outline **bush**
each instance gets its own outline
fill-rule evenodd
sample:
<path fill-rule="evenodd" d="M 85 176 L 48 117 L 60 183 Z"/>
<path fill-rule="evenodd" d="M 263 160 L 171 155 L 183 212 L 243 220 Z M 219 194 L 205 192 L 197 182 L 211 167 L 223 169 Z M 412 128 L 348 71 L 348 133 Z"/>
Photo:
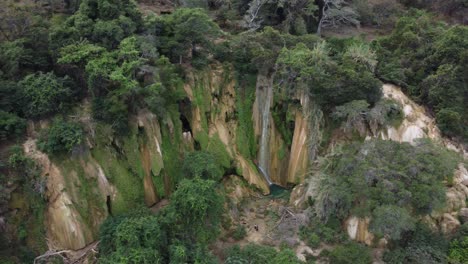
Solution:
<path fill-rule="evenodd" d="M 450 244 L 448 256 L 448 259 L 451 264 L 459 264 L 468 262 L 468 236 L 464 236 L 464 237 L 457 239 L 453 240 Z"/>
<path fill-rule="evenodd" d="M 238 225 L 234 231 L 232 235 L 232 237 L 236 240 L 241 240 L 246 237 L 247 233 L 245 226 L 241 225 Z"/>
<path fill-rule="evenodd" d="M 148 213 L 138 212 L 129 216 L 123 216 L 107 219 L 102 225 L 100 231 L 101 242 L 99 247 L 100 251 L 99 263 L 161 263 L 162 259 L 161 254 L 167 251 L 167 239 L 166 232 L 162 230 L 157 217 Z"/>
<path fill-rule="evenodd" d="M 390 250 L 385 253 L 383 259 L 386 263 L 392 264 L 403 263 L 446 263 L 447 257 L 447 241 L 442 234 L 437 233 L 433 231 L 427 226 L 421 223 L 418 223 L 414 231 L 405 233 L 404 239 L 400 240 L 399 243 L 391 245 Z"/>
<path fill-rule="evenodd" d="M 24 119 L 20 118 L 14 114 L 3 111 L 0 110 L 0 141 L 20 136 L 25 132 L 26 126 L 26 122 Z"/>
<path fill-rule="evenodd" d="M 380 236 L 384 236 L 388 237 L 393 240 L 399 240 L 405 232 L 409 231 L 414 229 L 415 225 L 414 220 L 406 209 L 393 205 L 385 205 L 378 208 L 374 210 L 371 224 L 370 229 L 373 233 Z"/>
<path fill-rule="evenodd" d="M 182 167 L 183 172 L 187 178 L 192 178 L 199 177 L 205 179 L 209 179 L 217 181 L 220 180 L 223 175 L 224 171 L 222 167 L 218 162 L 216 158 L 211 153 L 204 151 L 198 151 L 187 154 L 184 160 Z"/>
<path fill-rule="evenodd" d="M 283 249 L 278 252 L 275 248 L 271 247 L 254 244 L 248 244 L 242 248 L 236 245 L 226 250 L 225 254 L 226 258 L 224 263 L 228 264 L 243 263 L 270 264 L 282 264 L 286 263 L 291 264 L 297 264 L 301 263 L 292 251 L 288 249 Z"/>
<path fill-rule="evenodd" d="M 412 206 L 411 211 L 420 214 L 427 214 L 440 207 L 444 204 L 445 200 L 444 180 L 450 181 L 454 171 L 460 159 L 458 155 L 442 146 L 436 145 L 428 140 L 419 140 L 415 146 L 403 143 L 375 139 L 343 146 L 341 150 L 328 160 L 324 160 L 320 180 L 320 187 L 316 197 L 314 205 L 319 217 L 325 221 L 331 216 L 335 216 L 342 220 L 348 217 L 350 213 L 360 216 L 369 216 L 378 206 L 395 205 L 399 207 Z M 395 207 L 385 207 L 377 211 L 382 217 L 391 211 L 386 210 Z M 408 220 L 405 213 L 399 210 L 398 214 Z M 407 230 L 402 227 L 401 231 Z"/>
<path fill-rule="evenodd" d="M 63 152 L 71 152 L 73 148 L 77 145 L 81 144 L 84 138 L 84 133 L 82 128 L 80 124 L 72 122 L 67 122 L 60 118 L 56 118 L 48 129 L 42 131 L 38 141 L 38 145 L 40 150 L 45 152 L 49 154 L 55 154 Z"/>
<path fill-rule="evenodd" d="M 329 257 L 330 263 L 337 264 L 368 264 L 372 263 L 372 258 L 370 249 L 369 249 L 363 245 L 353 242 L 351 242 L 346 244 L 337 246 L 331 251 Z"/>
<path fill-rule="evenodd" d="M 64 110 L 65 106 L 70 102 L 73 93 L 68 85 L 69 78 L 58 78 L 53 72 L 45 73 L 41 73 L 31 74 L 25 77 L 19 84 L 19 93 L 22 107 L 22 111 L 25 117 L 32 118 L 41 118 L 58 112 Z"/>

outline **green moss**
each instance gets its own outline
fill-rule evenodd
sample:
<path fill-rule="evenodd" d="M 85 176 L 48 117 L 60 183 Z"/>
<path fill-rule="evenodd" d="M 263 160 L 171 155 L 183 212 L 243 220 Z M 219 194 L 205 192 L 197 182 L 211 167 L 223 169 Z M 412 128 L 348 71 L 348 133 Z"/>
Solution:
<path fill-rule="evenodd" d="M 85 224 L 89 227 L 94 227 L 93 215 L 98 210 L 105 212 L 107 210 L 106 205 L 106 201 L 103 197 L 98 188 L 97 178 L 87 177 L 82 164 L 88 162 L 89 156 L 85 156 L 81 159 L 71 158 L 65 156 L 54 157 L 54 162 L 60 169 L 65 181 L 65 189 L 73 196 L 73 206 L 79 213 Z"/>
<path fill-rule="evenodd" d="M 162 137 L 162 141 L 161 146 L 163 157 L 164 165 L 164 169 L 160 174 L 168 177 L 168 186 L 169 190 L 165 190 L 169 192 L 175 189 L 176 184 L 183 178 L 181 165 L 182 155 L 181 150 L 182 138 L 182 125 L 178 115 L 179 113 L 176 106 L 174 106 L 168 110 L 171 119 L 173 123 L 173 132 L 171 133 L 168 126 L 161 126 Z M 157 184 L 161 182 L 159 179 L 156 183 Z M 162 191 L 161 190 L 158 185 L 158 191 Z"/>
<path fill-rule="evenodd" d="M 256 148 L 256 139 L 254 133 L 254 127 L 252 119 L 252 111 L 253 105 L 255 98 L 255 76 L 250 75 L 243 81 L 247 81 L 246 82 L 245 86 L 237 86 L 237 91 L 236 102 L 238 125 L 236 131 L 236 145 L 241 155 L 247 158 L 251 159 L 255 157 L 257 151 Z M 242 81 L 238 79 L 238 83 L 241 83 Z"/>
<path fill-rule="evenodd" d="M 113 202 L 112 208 L 114 214 L 119 214 L 127 212 L 143 203 L 144 190 L 143 186 L 143 182 L 140 177 L 132 172 L 127 160 L 117 158 L 117 153 L 108 147 L 97 146 L 92 152 L 93 157 L 95 158 L 102 167 L 106 175 L 112 184 L 116 186 L 117 190 L 117 195 Z"/>
<path fill-rule="evenodd" d="M 208 146 L 206 150 L 212 153 L 220 164 L 225 168 L 230 168 L 231 166 L 231 160 L 232 160 L 230 155 L 226 149 L 226 147 L 219 137 L 217 133 L 210 138 L 210 140 Z"/>

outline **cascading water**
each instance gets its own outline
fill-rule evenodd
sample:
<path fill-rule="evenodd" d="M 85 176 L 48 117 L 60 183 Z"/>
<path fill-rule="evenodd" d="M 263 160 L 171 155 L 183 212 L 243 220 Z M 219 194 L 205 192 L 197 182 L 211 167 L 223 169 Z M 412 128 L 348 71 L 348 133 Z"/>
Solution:
<path fill-rule="evenodd" d="M 262 124 L 260 143 L 259 157 L 258 167 L 260 171 L 269 185 L 273 184 L 269 176 L 269 142 L 270 120 L 270 112 L 271 102 L 273 99 L 273 89 L 271 84 L 267 86 L 262 88 L 267 90 L 262 94 L 267 95 L 263 97 L 264 101 L 263 104 L 259 104 L 261 114 Z"/>

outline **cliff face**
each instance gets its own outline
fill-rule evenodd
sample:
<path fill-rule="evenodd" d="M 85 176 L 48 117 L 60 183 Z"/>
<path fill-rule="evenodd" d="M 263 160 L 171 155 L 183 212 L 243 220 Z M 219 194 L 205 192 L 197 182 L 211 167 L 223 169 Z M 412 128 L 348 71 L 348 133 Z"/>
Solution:
<path fill-rule="evenodd" d="M 52 249 L 80 249 L 96 240 L 100 224 L 110 215 L 117 215 L 141 206 L 151 207 L 170 195 L 176 185 L 183 177 L 180 164 L 186 151 L 203 150 L 211 152 L 228 172 L 242 177 L 250 184 L 265 194 L 270 193 L 269 182 L 283 186 L 289 183 L 302 183 L 307 172 L 310 158 L 308 145 L 310 136 L 307 113 L 310 99 L 303 94 L 297 97 L 301 107 L 294 111 L 294 129 L 289 147 L 278 130 L 271 112 L 274 94 L 272 76 L 258 76 L 254 87 L 240 87 L 233 76 L 232 68 L 212 64 L 209 70 L 188 73 L 184 87 L 185 97 L 178 105 L 168 109 L 165 117 L 159 117 L 147 110 L 141 110 L 130 118 L 127 135 L 114 135 L 106 125 L 97 122 L 91 118 L 90 104 L 86 101 L 74 111 L 73 119 L 82 124 L 86 132 L 86 142 L 71 153 L 55 156 L 50 156 L 38 150 L 35 144 L 39 129 L 33 127 L 47 127 L 46 122 L 32 124 L 27 142 L 22 145 L 27 155 L 42 166 L 42 175 L 47 181 L 46 198 L 47 202 L 45 223 L 48 245 Z M 260 170 L 262 166 L 266 169 L 269 180 Z"/>
<path fill-rule="evenodd" d="M 273 105 L 273 76 L 265 76 L 259 75 L 257 79 L 256 92 L 256 97 L 253 108 L 254 131 L 259 143 L 258 160 L 259 166 L 263 166 L 265 171 L 271 179 L 272 182 L 278 185 L 285 186 L 289 183 L 301 183 L 305 177 L 310 159 L 309 154 L 309 122 L 304 113 L 307 113 L 309 109 L 309 98 L 305 93 L 301 93 L 298 97 L 302 109 L 295 109 L 295 125 L 290 149 L 279 132 L 272 116 L 271 109 Z M 286 120 L 281 121 L 286 122 Z"/>

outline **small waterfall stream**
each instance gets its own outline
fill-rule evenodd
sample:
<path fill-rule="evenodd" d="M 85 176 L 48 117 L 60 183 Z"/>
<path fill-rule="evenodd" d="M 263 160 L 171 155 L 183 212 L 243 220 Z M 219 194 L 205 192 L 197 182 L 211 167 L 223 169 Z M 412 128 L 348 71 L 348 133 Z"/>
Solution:
<path fill-rule="evenodd" d="M 270 111 L 271 103 L 273 99 L 273 89 L 272 85 L 269 85 L 260 89 L 266 89 L 262 94 L 265 95 L 262 99 L 264 100 L 263 104 L 259 104 L 260 111 L 261 115 L 262 125 L 260 141 L 260 148 L 258 156 L 259 161 L 258 163 L 258 167 L 263 176 L 270 186 L 273 184 L 269 176 L 269 154 L 270 147 L 269 149 L 270 115 Z M 256 94 L 259 96 L 259 93 Z"/>

